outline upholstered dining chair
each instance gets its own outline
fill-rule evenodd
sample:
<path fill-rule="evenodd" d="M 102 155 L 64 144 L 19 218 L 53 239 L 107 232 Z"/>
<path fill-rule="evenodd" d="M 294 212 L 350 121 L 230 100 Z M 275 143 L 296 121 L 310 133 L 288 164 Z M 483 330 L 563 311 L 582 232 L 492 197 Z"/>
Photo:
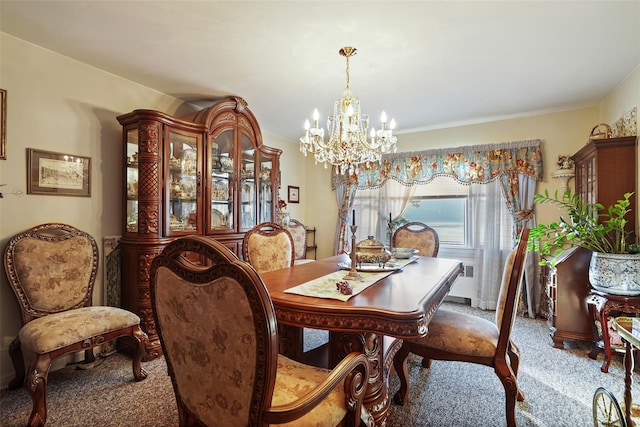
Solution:
<path fill-rule="evenodd" d="M 184 236 L 168 244 L 151 265 L 151 300 L 157 329 L 178 404 L 180 426 L 259 426 L 271 424 L 284 424 L 289 426 L 360 425 L 363 398 L 368 378 L 369 366 L 365 355 L 355 352 L 350 354 L 331 371 L 302 364 L 278 354 L 278 333 L 274 308 L 264 283 L 254 268 L 216 241 L 199 236 Z M 207 266 L 195 265 L 181 255 L 186 252 L 199 254 Z"/>
<path fill-rule="evenodd" d="M 395 230 L 392 241 L 394 248 L 412 248 L 418 250 L 418 255 L 425 256 L 437 256 L 439 248 L 439 238 L 437 232 L 432 228 L 421 222 L 409 222 Z"/>
<path fill-rule="evenodd" d="M 37 226 L 15 235 L 8 241 L 4 253 L 4 265 L 8 281 L 21 307 L 23 323 L 18 335 L 10 345 L 9 351 L 15 368 L 15 377 L 9 384 L 10 389 L 18 388 L 25 383 L 25 366 L 23 352 L 36 355 L 28 371 L 26 387 L 33 401 L 32 413 L 28 422 L 28 426 L 40 426 L 45 424 L 47 417 L 46 390 L 50 365 L 55 358 L 74 352 L 85 351 L 85 362 L 94 362 L 93 348 L 118 337 L 129 336 L 137 342 L 136 351 L 132 362 L 134 378 L 140 381 L 148 376 L 140 366 L 148 336 L 141 330 L 139 317 L 133 313 L 116 307 L 92 306 L 92 294 L 98 266 L 98 251 L 96 243 L 92 236 L 70 225 L 58 223 L 50 223 Z"/>
<path fill-rule="evenodd" d="M 291 218 L 289 222 L 288 230 L 292 236 L 294 244 L 294 264 L 296 265 L 314 261 L 310 259 L 306 259 L 307 241 L 307 230 L 305 226 L 299 221 L 295 219 Z"/>
<path fill-rule="evenodd" d="M 420 355 L 428 362 L 428 368 L 432 359 L 439 360 L 469 362 L 493 367 L 503 385 L 505 393 L 507 427 L 516 427 L 515 406 L 516 400 L 524 400 L 524 395 L 517 385 L 517 376 L 519 364 L 519 350 L 511 339 L 511 333 L 517 310 L 516 310 L 524 268 L 529 230 L 525 229 L 521 233 L 517 246 L 510 252 L 505 263 L 495 318 L 495 323 L 477 316 L 438 309 L 428 325 L 428 331 L 426 337 L 410 340 L 405 340 L 394 358 L 394 367 L 400 378 L 400 388 L 394 397 L 395 402 L 402 405 L 407 402 L 409 391 L 407 360 L 409 353 Z"/>
<path fill-rule="evenodd" d="M 287 267 L 294 265 L 295 257 L 294 250 L 294 241 L 290 232 L 278 224 L 273 222 L 263 222 L 245 233 L 242 245 L 242 252 L 244 260 L 251 264 L 259 273 L 265 272 Z"/>

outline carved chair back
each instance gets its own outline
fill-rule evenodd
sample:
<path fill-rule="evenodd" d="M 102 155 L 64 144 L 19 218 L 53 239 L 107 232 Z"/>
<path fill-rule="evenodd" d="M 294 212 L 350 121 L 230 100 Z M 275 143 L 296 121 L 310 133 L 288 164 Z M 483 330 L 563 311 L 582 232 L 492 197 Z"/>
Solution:
<path fill-rule="evenodd" d="M 294 242 L 291 233 L 285 228 L 276 223 L 270 222 L 265 222 L 258 225 L 245 233 L 243 240 L 242 251 L 244 260 L 251 264 L 259 273 L 265 272 L 287 267 L 294 265 L 295 258 L 294 251 Z"/>
<path fill-rule="evenodd" d="M 292 422 L 286 425 L 306 426 L 327 425 L 328 419 L 340 421 L 346 419 L 348 425 L 358 425 L 361 413 L 361 404 L 368 375 L 368 363 L 364 355 L 351 353 L 333 372 L 300 364 L 278 354 L 278 338 L 275 312 L 268 292 L 256 270 L 217 241 L 200 236 L 184 236 L 168 244 L 154 260 L 151 267 L 151 299 L 155 320 L 177 401 L 181 426 L 201 425 L 216 426 L 257 426 Z M 182 255 L 187 252 L 205 260 L 203 264 L 195 265 Z"/>
<path fill-rule="evenodd" d="M 432 228 L 421 222 L 409 222 L 398 228 L 393 235 L 393 248 L 412 248 L 418 250 L 418 255 L 436 257 L 439 249 L 439 238 L 437 232 Z"/>
<path fill-rule="evenodd" d="M 85 232 L 69 225 L 57 223 L 50 223 L 37 226 L 14 236 L 5 247 L 4 265 L 10 285 L 20 304 L 24 323 L 40 317 L 90 305 L 98 266 L 98 249 L 94 238 Z"/>
<path fill-rule="evenodd" d="M 294 259 L 297 260 L 306 258 L 306 238 L 307 234 L 306 227 L 302 223 L 295 219 L 290 219 L 289 224 L 288 230 L 292 236 L 294 245 Z"/>

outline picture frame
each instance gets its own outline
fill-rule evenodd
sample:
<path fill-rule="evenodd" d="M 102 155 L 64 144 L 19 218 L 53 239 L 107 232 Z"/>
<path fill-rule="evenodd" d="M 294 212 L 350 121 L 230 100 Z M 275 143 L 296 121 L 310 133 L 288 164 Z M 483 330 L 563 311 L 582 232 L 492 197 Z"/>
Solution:
<path fill-rule="evenodd" d="M 299 191 L 300 191 L 298 186 L 288 186 L 288 202 L 291 203 L 299 203 Z"/>
<path fill-rule="evenodd" d="M 91 197 L 91 159 L 86 157 L 28 148 L 27 178 L 27 194 L 71 196 Z"/>
<path fill-rule="evenodd" d="M 7 91 L 4 89 L 0 89 L 0 160 L 6 160 L 6 123 L 7 101 Z"/>

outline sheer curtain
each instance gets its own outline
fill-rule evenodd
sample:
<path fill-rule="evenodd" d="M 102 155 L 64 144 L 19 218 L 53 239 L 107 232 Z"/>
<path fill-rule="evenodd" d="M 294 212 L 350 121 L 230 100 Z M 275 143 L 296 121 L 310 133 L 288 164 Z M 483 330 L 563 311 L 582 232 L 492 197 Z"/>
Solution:
<path fill-rule="evenodd" d="M 359 226 L 357 233 L 358 240 L 361 240 L 371 235 L 383 243 L 388 243 L 389 235 L 388 222 L 390 213 L 393 220 L 396 220 L 402 216 L 415 192 L 416 185 L 405 185 L 393 180 L 387 180 L 384 185 L 378 188 L 358 188 L 356 192 L 353 207 L 355 209 L 356 221 Z"/>
<path fill-rule="evenodd" d="M 478 277 L 478 285 L 476 289 L 476 297 L 472 301 L 472 306 L 487 310 L 496 310 L 504 263 L 509 252 L 512 248 L 512 241 L 511 236 L 512 224 L 511 217 L 501 190 L 501 185 L 498 179 L 490 182 L 481 184 L 477 183 L 471 184 L 469 195 L 472 208 L 473 227 L 472 246 L 474 247 L 476 264 L 479 268 Z"/>

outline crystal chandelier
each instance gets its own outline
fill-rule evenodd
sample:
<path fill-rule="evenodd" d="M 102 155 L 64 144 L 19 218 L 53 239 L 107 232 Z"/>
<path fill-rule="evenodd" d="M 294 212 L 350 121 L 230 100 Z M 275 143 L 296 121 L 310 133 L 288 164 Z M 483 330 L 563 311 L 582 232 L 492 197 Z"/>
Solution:
<path fill-rule="evenodd" d="M 382 111 L 381 118 L 381 127 L 378 131 L 372 127 L 368 137 L 369 127 L 369 116 L 361 113 L 359 99 L 352 95 L 349 84 L 349 58 L 357 53 L 356 47 L 345 47 L 339 50 L 339 55 L 346 57 L 346 87 L 341 98 L 334 103 L 333 115 L 329 116 L 327 120 L 327 125 L 329 140 L 325 142 L 324 135 L 324 129 L 319 126 L 319 113 L 316 108 L 313 113 L 313 128 L 308 119 L 305 122 L 305 135 L 300 138 L 300 151 L 306 156 L 308 152 L 314 155 L 316 163 L 324 163 L 325 169 L 329 163 L 338 167 L 338 173 L 355 173 L 359 164 L 364 163 L 379 162 L 383 153 L 395 152 L 397 138 L 392 134 L 396 121 L 392 119 L 387 126 L 387 115 Z"/>

